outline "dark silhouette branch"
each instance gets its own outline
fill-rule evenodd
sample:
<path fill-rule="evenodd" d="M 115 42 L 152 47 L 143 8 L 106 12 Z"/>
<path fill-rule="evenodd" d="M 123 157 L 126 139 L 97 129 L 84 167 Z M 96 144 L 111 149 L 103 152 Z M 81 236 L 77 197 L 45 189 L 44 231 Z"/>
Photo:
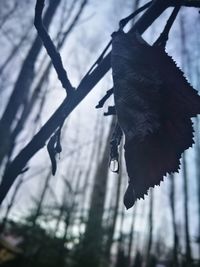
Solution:
<path fill-rule="evenodd" d="M 59 79 L 63 87 L 66 91 L 68 95 L 69 96 L 74 90 L 67 76 L 67 74 L 63 66 L 61 57 L 55 47 L 42 22 L 42 14 L 44 6 L 44 0 L 41 0 L 36 2 L 35 13 L 35 17 L 34 24 L 38 32 L 38 34 L 43 42 L 44 46 L 46 49 L 52 61 L 52 63 L 55 69 Z"/>
<path fill-rule="evenodd" d="M 2 182 L 0 186 L 0 202 L 1 204 L 10 188 L 14 182 L 16 178 L 27 163 L 45 144 L 52 134 L 59 126 L 62 122 L 86 96 L 93 88 L 104 76 L 110 68 L 110 53 L 104 57 L 100 64 L 93 69 L 90 74 L 85 76 L 82 80 L 76 91 L 72 94 L 70 98 L 66 98 L 50 118 L 39 131 L 10 164 L 5 172 Z M 140 33 L 142 33 L 169 7 L 175 5 L 176 1 L 156 0 L 149 8 L 140 18 L 134 25 L 130 31 L 131 32 L 136 30 Z M 183 1 L 183 5 L 199 7 L 200 5 L 200 1 Z"/>
<path fill-rule="evenodd" d="M 14 130 L 12 131 L 10 141 L 11 139 L 10 149 L 8 154 L 8 161 L 11 156 L 13 151 L 16 139 L 20 132 L 24 126 L 30 114 L 30 112 L 35 104 L 42 89 L 46 79 L 48 76 L 52 66 L 52 62 L 50 61 L 46 67 L 42 75 L 42 76 L 35 87 L 31 96 L 29 100 L 27 100 L 23 107 L 23 111 L 20 117 Z M 58 39 L 57 50 L 60 50 L 67 39 L 72 30 L 76 25 L 79 20 L 81 14 L 86 5 L 88 0 L 82 0 L 81 4 L 75 15 L 75 16 L 71 22 L 63 32 L 63 27 L 62 25 L 68 21 L 70 15 L 74 8 L 74 5 L 75 1 L 74 1 L 69 10 L 67 15 L 67 21 L 66 18 L 61 19 L 63 20 L 60 26 L 59 32 L 56 39 Z M 36 120 L 38 119 L 41 113 L 41 108 L 44 102 L 45 96 L 45 92 L 42 92 L 43 96 L 42 99 Z M 1 73 L 1 67 L 0 69 L 0 75 Z"/>
<path fill-rule="evenodd" d="M 167 22 L 163 31 L 159 37 L 154 44 L 154 46 L 158 46 L 163 47 L 164 50 L 165 48 L 169 37 L 169 33 L 172 26 L 178 14 L 181 7 L 181 0 L 177 0 L 177 4 L 174 9 L 172 13 Z"/>
<path fill-rule="evenodd" d="M 196 8 L 200 7 L 200 0 L 183 0 L 183 5 L 182 3 L 183 6 L 192 7 L 198 7 Z M 174 5 L 175 0 L 171 1 L 173 2 Z"/>
<path fill-rule="evenodd" d="M 106 94 L 99 102 L 96 106 L 97 109 L 102 108 L 107 100 L 113 93 L 113 88 L 109 89 L 106 93 Z"/>

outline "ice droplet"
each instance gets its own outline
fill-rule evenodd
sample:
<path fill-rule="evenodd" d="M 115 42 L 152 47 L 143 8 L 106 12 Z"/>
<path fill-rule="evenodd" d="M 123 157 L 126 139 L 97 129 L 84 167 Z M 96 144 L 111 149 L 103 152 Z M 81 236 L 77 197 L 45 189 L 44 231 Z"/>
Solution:
<path fill-rule="evenodd" d="M 118 172 L 119 170 L 119 164 L 118 160 L 114 159 L 113 158 L 110 162 L 110 166 L 109 166 L 111 171 L 114 172 Z"/>

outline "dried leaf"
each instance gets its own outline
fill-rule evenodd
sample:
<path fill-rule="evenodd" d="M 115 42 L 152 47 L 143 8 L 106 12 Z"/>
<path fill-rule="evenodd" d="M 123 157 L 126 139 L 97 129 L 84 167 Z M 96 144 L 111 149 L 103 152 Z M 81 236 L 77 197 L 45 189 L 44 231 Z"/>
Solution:
<path fill-rule="evenodd" d="M 185 78 L 182 71 L 178 68 L 173 60 L 162 48 L 150 45 L 143 40 L 139 34 L 126 34 L 121 31 L 113 34 L 111 63 L 113 72 L 114 90 L 114 97 L 117 115 L 119 123 L 125 135 L 125 157 L 128 175 L 130 179 L 129 187 L 126 192 L 126 207 L 129 208 L 133 205 L 135 200 L 143 198 L 149 188 L 159 184 L 167 173 L 177 172 L 179 169 L 181 154 L 193 144 L 193 130 L 191 118 L 200 113 L 200 97 L 197 93 Z"/>

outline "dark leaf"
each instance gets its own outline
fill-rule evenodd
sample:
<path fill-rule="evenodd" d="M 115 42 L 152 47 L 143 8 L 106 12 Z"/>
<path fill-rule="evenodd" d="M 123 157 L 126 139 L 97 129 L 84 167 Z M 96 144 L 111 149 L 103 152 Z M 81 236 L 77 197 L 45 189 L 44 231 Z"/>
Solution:
<path fill-rule="evenodd" d="M 128 174 L 130 181 L 125 197 L 128 207 L 132 206 L 135 199 L 143 198 L 149 188 L 159 185 L 166 173 L 177 172 L 179 169 L 181 154 L 193 144 L 193 130 L 191 118 L 200 113 L 200 97 L 184 77 L 183 73 L 176 65 L 170 56 L 161 47 L 151 46 L 144 41 L 138 33 L 126 34 L 121 31 L 113 34 L 111 63 L 113 72 L 114 90 L 114 96 L 116 111 L 119 123 L 125 135 L 125 157 Z"/>

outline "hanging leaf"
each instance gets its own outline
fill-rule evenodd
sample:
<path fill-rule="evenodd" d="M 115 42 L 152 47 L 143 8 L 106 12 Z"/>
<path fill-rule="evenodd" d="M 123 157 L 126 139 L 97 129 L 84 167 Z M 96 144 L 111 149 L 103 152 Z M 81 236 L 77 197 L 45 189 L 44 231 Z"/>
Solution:
<path fill-rule="evenodd" d="M 125 136 L 125 158 L 128 175 L 130 180 L 124 199 L 125 207 L 130 208 L 136 200 L 144 197 L 149 188 L 159 184 L 167 173 L 177 172 L 179 170 L 181 154 L 193 144 L 193 130 L 191 118 L 200 113 L 200 97 L 185 78 L 182 71 L 178 68 L 173 60 L 161 47 L 151 46 L 143 40 L 141 36 L 137 33 L 129 34 L 119 31 L 113 35 L 112 44 L 112 51 L 111 62 L 113 74 L 114 88 L 114 97 L 117 115 L 120 126 Z"/>

